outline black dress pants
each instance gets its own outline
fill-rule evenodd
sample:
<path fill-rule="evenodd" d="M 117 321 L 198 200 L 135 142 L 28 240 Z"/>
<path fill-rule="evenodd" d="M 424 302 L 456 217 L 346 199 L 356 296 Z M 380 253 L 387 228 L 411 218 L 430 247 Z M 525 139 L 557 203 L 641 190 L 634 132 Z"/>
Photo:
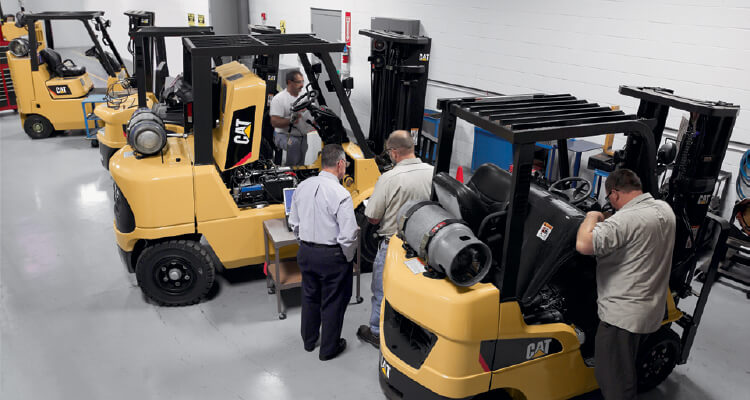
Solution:
<path fill-rule="evenodd" d="M 596 335 L 595 344 L 595 375 L 605 400 L 635 400 L 637 395 L 637 382 L 636 359 L 639 344 L 643 335 L 630 332 L 600 320 Z"/>
<path fill-rule="evenodd" d="M 345 311 L 352 294 L 353 263 L 347 261 L 340 247 L 313 247 L 301 242 L 297 256 L 297 260 L 302 274 L 302 295 L 301 334 L 305 347 L 312 349 L 320 336 L 321 342 L 320 355 L 325 357 L 335 353 L 341 334 Z"/>

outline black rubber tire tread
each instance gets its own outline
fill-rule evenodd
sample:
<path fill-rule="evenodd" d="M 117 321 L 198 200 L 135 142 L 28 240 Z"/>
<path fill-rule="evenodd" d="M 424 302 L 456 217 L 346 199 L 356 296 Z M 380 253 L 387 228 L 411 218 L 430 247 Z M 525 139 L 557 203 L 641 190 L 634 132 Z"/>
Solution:
<path fill-rule="evenodd" d="M 362 244 L 363 251 L 362 251 L 360 271 L 364 273 L 372 272 L 372 265 L 377 254 L 377 242 L 373 245 L 367 246 L 363 242 Z M 355 217 L 360 229 L 360 234 L 363 239 L 374 229 L 374 225 L 370 224 L 367 218 L 364 214 L 364 205 L 361 205 L 355 209 Z"/>
<path fill-rule="evenodd" d="M 146 247 L 139 256 L 136 265 L 136 276 L 138 284 L 145 295 L 152 301 L 161 306 L 186 306 L 199 303 L 208 293 L 214 284 L 215 276 L 215 268 L 212 258 L 206 248 L 196 241 L 180 239 L 161 242 Z M 192 258 L 195 264 L 201 264 L 205 266 L 194 275 L 201 277 L 195 289 L 184 295 L 176 296 L 165 294 L 154 284 L 151 278 L 152 274 L 151 269 L 159 260 L 170 254 L 177 253 L 188 258 Z"/>
<path fill-rule="evenodd" d="M 638 393 L 645 392 L 654 388 L 663 382 L 671 373 L 676 365 L 680 355 L 680 339 L 679 335 L 667 326 L 664 326 L 657 331 L 647 336 L 643 342 L 639 345 L 638 354 L 636 360 L 636 367 L 638 375 Z M 643 372 L 641 369 L 646 357 L 650 357 L 653 348 L 661 344 L 665 344 L 671 348 L 671 359 L 669 363 L 664 365 L 660 371 L 657 378 L 646 380 L 642 379 Z"/>
<path fill-rule="evenodd" d="M 50 137 L 54 131 L 54 127 L 48 119 L 40 115 L 32 114 L 33 115 L 28 115 L 24 123 L 24 130 L 27 134 L 27 135 L 33 139 L 42 139 Z M 40 123 L 44 126 L 41 132 L 35 132 L 32 125 Z"/>
<path fill-rule="evenodd" d="M 489 392 L 483 393 L 476 396 L 472 397 L 472 400 L 513 400 L 512 396 L 502 389 L 496 389 Z"/>

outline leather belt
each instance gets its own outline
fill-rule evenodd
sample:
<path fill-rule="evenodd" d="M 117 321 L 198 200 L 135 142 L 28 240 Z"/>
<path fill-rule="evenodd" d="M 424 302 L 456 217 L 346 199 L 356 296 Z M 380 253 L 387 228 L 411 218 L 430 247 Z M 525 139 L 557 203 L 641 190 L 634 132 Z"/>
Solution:
<path fill-rule="evenodd" d="M 339 244 L 322 244 L 304 241 L 300 241 L 305 245 L 310 247 L 319 248 L 340 248 Z"/>

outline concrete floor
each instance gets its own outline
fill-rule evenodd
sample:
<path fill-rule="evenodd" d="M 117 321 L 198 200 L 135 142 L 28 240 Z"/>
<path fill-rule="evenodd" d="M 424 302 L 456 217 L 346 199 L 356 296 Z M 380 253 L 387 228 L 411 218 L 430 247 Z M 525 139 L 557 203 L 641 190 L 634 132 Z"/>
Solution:
<path fill-rule="evenodd" d="M 350 346 L 339 358 L 322 364 L 316 354 L 303 351 L 299 331 L 299 291 L 286 292 L 287 320 L 277 320 L 275 298 L 267 294 L 262 274 L 256 267 L 218 277 L 218 291 L 206 302 L 188 308 L 160 308 L 147 303 L 118 258 L 112 226 L 112 179 L 99 163 L 99 156 L 79 131 L 32 142 L 22 130 L 17 113 L 0 112 L 0 399 L 9 399 L 309 399 L 383 399 L 377 380 L 377 350 L 356 340 L 355 328 L 369 319 L 369 301 L 348 307 L 343 334 Z M 746 399 L 750 369 L 750 347 L 746 342 L 750 326 L 750 305 L 744 294 L 723 284 L 715 285 L 688 364 L 678 367 L 667 381 L 641 399 Z M 370 274 L 362 275 L 362 296 L 369 300 Z"/>

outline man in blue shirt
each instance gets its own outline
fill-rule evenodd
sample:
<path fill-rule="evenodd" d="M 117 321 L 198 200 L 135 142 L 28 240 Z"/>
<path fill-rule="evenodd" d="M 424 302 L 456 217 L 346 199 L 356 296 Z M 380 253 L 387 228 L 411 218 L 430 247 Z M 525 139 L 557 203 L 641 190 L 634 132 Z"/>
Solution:
<path fill-rule="evenodd" d="M 305 350 L 309 352 L 314 351 L 317 340 L 321 339 L 319 359 L 325 361 L 334 358 L 344 351 L 347 342 L 341 336 L 344 314 L 352 293 L 353 258 L 355 254 L 358 231 L 351 195 L 339 182 L 344 176 L 347 165 L 343 148 L 336 144 L 324 145 L 321 156 L 322 169 L 318 176 L 306 179 L 296 188 L 288 221 L 300 244 L 297 259 L 302 275 L 302 303 L 301 332 Z"/>

